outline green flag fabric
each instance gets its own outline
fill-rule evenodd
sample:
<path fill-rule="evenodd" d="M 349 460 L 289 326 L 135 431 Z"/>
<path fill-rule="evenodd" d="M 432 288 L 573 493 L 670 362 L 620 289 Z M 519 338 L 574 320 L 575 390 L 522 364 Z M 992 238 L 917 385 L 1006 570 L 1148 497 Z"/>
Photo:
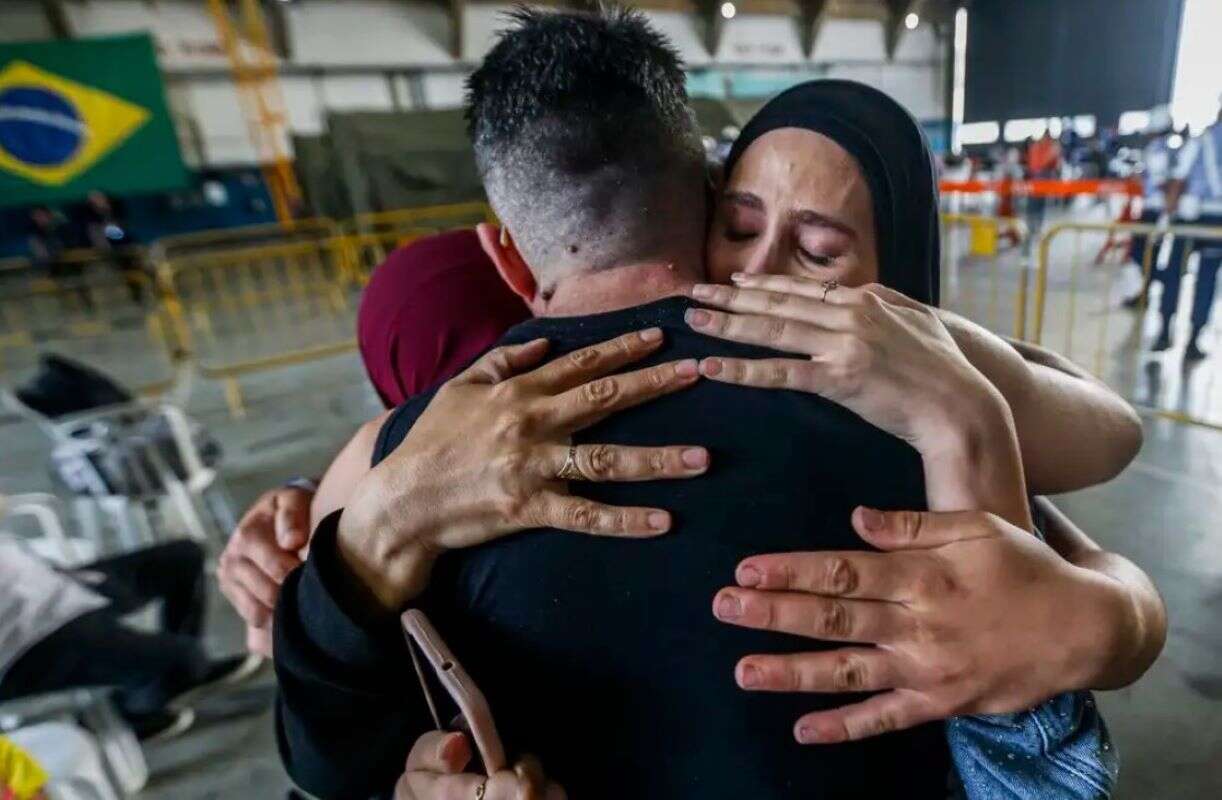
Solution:
<path fill-rule="evenodd" d="M 150 37 L 142 34 L 63 41 L 0 44 L 0 206 L 64 203 L 80 199 L 96 189 L 117 196 L 181 188 L 188 183 Z"/>

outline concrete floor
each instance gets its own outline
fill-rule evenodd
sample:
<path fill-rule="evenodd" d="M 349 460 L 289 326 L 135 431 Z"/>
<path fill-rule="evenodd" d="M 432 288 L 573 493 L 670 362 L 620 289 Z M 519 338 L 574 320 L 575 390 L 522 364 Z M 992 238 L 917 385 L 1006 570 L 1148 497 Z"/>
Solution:
<path fill-rule="evenodd" d="M 1222 615 L 1222 432 L 1147 416 L 1145 448 L 1134 464 L 1110 484 L 1056 499 L 1101 545 L 1130 557 L 1150 573 L 1166 597 L 1172 628 L 1165 654 L 1147 676 L 1130 689 L 1101 695 L 1100 701 L 1122 755 L 1121 799 L 1222 798 Z M 219 436 L 226 450 L 224 477 L 238 509 L 244 508 L 261 490 L 290 476 L 317 473 L 355 426 L 379 410 L 354 354 L 244 379 L 249 417 L 231 420 L 218 385 L 197 381 L 188 398 L 187 409 Z M 205 722 L 183 739 L 148 749 L 154 777 L 140 797 L 161 800 L 281 798 L 289 784 L 277 760 L 267 695 L 274 679 L 265 671 L 250 690 L 200 709 Z M 1128 325 L 1110 324 L 1098 349 L 1102 301 L 1078 300 L 1073 325 L 1077 342 L 1092 342 L 1092 349 L 1074 353 L 1089 369 L 1097 366 L 1128 396 L 1157 408 L 1185 410 L 1203 419 L 1222 419 L 1222 389 L 1214 389 L 1216 371 L 1222 367 L 1222 341 L 1213 345 L 1219 356 L 1188 372 L 1181 371 L 1176 353 L 1151 358 L 1136 346 L 1153 321 L 1114 314 Z M 999 260 L 997 282 L 978 261 L 958 261 L 947 282 L 947 304 L 1003 331 L 1009 330 L 1020 261 L 1010 254 Z M 45 438 L 30 424 L 10 415 L 0 417 L 0 493 L 47 490 Z M 1054 256 L 1045 342 L 1062 345 L 1069 329 L 1069 286 L 1106 287 L 1106 275 L 1083 265 L 1072 279 L 1067 256 L 1061 251 Z M 217 654 L 241 648 L 241 627 L 222 600 L 214 596 L 207 646 Z M 138 380 L 139 361 L 124 353 L 127 374 Z"/>

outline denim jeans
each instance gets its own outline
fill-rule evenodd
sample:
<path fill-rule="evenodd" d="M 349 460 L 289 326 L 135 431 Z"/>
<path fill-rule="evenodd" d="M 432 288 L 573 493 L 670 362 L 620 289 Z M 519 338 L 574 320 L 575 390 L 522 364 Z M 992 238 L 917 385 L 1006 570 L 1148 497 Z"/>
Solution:
<path fill-rule="evenodd" d="M 1061 694 L 1029 711 L 1009 714 L 965 716 L 947 721 L 948 742 L 960 783 L 956 797 L 965 800 L 1090 800 L 1111 797 L 1118 775 L 1118 754 L 1090 691 Z"/>

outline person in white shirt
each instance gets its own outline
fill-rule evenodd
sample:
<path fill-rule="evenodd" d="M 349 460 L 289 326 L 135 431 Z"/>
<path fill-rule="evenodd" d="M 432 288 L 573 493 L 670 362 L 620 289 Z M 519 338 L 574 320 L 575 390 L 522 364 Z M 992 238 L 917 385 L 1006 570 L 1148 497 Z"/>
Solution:
<path fill-rule="evenodd" d="M 1149 138 L 1142 155 L 1142 179 L 1143 191 L 1140 222 L 1147 224 L 1168 223 L 1170 210 L 1167 200 L 1167 190 L 1169 183 L 1179 177 L 1175 171 L 1177 165 L 1176 152 L 1167 141 L 1174 130 L 1169 106 L 1161 105 L 1150 110 L 1150 120 L 1145 132 Z M 1149 235 L 1133 234 L 1126 266 L 1142 276 L 1142 288 L 1123 302 L 1126 307 L 1135 308 L 1142 305 L 1152 281 L 1163 279 L 1158 270 L 1159 253 L 1162 237 L 1156 233 L 1151 246 Z M 1176 240 L 1173 246 L 1175 250 L 1169 263 L 1177 269 L 1182 255 L 1182 241 Z"/>
<path fill-rule="evenodd" d="M 1185 147 L 1176 170 L 1178 180 L 1170 192 L 1177 222 L 1197 226 L 1222 228 L 1222 107 L 1218 119 Z M 1209 321 L 1214 301 L 1218 269 L 1222 262 L 1222 238 L 1207 238 L 1201 237 L 1187 245 L 1188 253 L 1196 252 L 1200 257 L 1191 316 L 1191 331 L 1184 355 L 1186 360 L 1201 360 L 1207 355 L 1200 347 L 1200 334 Z M 1171 327 L 1178 306 L 1184 258 L 1176 259 L 1175 253 L 1166 273 L 1160 311 L 1162 318 L 1162 330 L 1152 349 L 1157 352 L 1168 350 L 1172 346 Z"/>
<path fill-rule="evenodd" d="M 206 655 L 201 644 L 205 610 L 204 553 L 198 544 L 185 540 L 160 544 L 65 572 L 52 567 L 12 538 L 0 538 L 0 702 L 81 687 L 114 687 L 117 707 L 141 739 L 162 738 L 187 730 L 195 716 L 185 704 L 205 691 L 234 683 L 254 673 L 262 659 L 243 656 L 214 660 Z M 160 600 L 160 629 L 152 633 L 125 625 L 121 617 Z"/>

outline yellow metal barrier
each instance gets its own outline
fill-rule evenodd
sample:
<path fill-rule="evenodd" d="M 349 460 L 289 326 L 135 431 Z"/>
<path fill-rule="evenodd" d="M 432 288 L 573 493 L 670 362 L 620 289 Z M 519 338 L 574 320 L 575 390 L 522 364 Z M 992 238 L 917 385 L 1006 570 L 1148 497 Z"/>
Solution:
<path fill-rule="evenodd" d="M 482 201 L 362 214 L 342 224 L 351 255 L 354 271 L 351 278 L 363 285 L 367 282 L 374 268 L 383 261 L 391 251 L 415 239 L 452 229 L 473 227 L 480 222 L 496 222 L 495 216 L 488 205 Z"/>
<path fill-rule="evenodd" d="M 150 248 L 150 258 L 156 264 L 177 257 L 239 247 L 248 247 L 335 238 L 340 235 L 339 225 L 332 219 L 323 217 L 294 220 L 287 224 L 271 223 L 201 231 L 164 237 L 155 241 Z"/>
<path fill-rule="evenodd" d="M 1142 255 L 1143 285 L 1149 286 L 1165 236 L 1180 237 L 1193 241 L 1208 240 L 1222 242 L 1222 227 L 1175 225 L 1163 228 L 1145 223 L 1088 223 L 1068 222 L 1051 225 L 1040 239 L 1034 293 L 1034 320 L 1032 341 L 1052 347 L 1066 357 L 1075 360 L 1143 410 L 1160 417 L 1222 430 L 1222 387 L 1217 377 L 1222 369 L 1222 336 L 1214 336 L 1215 345 L 1205 347 L 1211 357 L 1198 364 L 1182 363 L 1176 354 L 1165 358 L 1148 350 L 1161 324 L 1158 315 L 1147 314 L 1147 292 L 1141 293 L 1139 302 L 1118 323 L 1115 318 L 1122 307 L 1118 281 L 1122 266 L 1104 264 L 1083 268 L 1082 236 L 1146 235 L 1146 246 Z M 1179 263 L 1166 265 L 1163 274 L 1175 269 L 1180 278 L 1179 308 L 1189 305 L 1195 288 L 1184 279 L 1192 247 L 1186 247 Z M 1090 345 L 1091 355 L 1083 359 L 1079 351 L 1084 340 Z M 1185 310 L 1175 314 L 1176 328 L 1183 329 Z M 1177 337 L 1182 341 L 1187 337 L 1180 329 Z"/>
<path fill-rule="evenodd" d="M 194 233 L 157 240 L 147 256 L 155 271 L 155 284 L 144 271 L 139 276 L 141 303 L 134 305 L 135 288 L 120 271 L 52 281 L 35 272 L 25 260 L 0 265 L 21 282 L 6 284 L 0 309 L 0 372 L 23 358 L 29 364 L 43 343 L 71 338 L 98 342 L 97 352 L 77 353 L 82 359 L 130 382 L 128 367 L 148 361 L 130 358 L 135 351 L 157 350 L 156 364 L 166 364 L 172 378 L 174 361 L 189 361 L 202 377 L 223 381 L 226 399 L 235 417 L 245 413 L 241 376 L 349 352 L 355 347 L 354 331 L 358 289 L 390 251 L 418 237 L 495 219 L 486 203 L 476 202 L 365 214 L 340 224 L 326 218 L 299 220 L 288 226 L 272 224 Z M 140 343 L 114 343 L 112 333 L 136 328 L 145 339 Z M 101 260 L 90 252 L 79 259 Z"/>
<path fill-rule="evenodd" d="M 249 373 L 295 364 L 353 350 L 356 301 L 349 281 L 346 243 L 340 238 L 235 248 L 169 258 L 160 265 L 167 305 L 178 336 L 202 376 L 224 381 L 226 399 L 235 417 L 246 413 L 238 378 Z"/>
<path fill-rule="evenodd" d="M 14 290 L 0 291 L 0 374 L 6 382 L 15 382 L 36 365 L 40 353 L 51 351 L 87 363 L 144 392 L 160 393 L 173 384 L 175 347 L 171 337 L 171 326 L 166 307 L 161 303 L 155 283 L 144 269 L 133 265 L 125 271 L 92 269 L 78 276 L 58 279 L 36 278 Z"/>
<path fill-rule="evenodd" d="M 968 214 L 944 213 L 940 215 L 942 227 L 942 296 L 943 306 L 993 330 L 1020 339 L 1025 338 L 1028 297 L 1028 276 L 1021 264 L 1007 274 L 999 257 L 1001 232 L 1013 221 L 994 217 Z M 968 233 L 967 257 L 971 259 L 983 260 L 983 264 L 973 264 L 960 256 L 961 246 L 951 232 L 955 229 L 966 229 Z M 1012 319 L 1007 322 L 1001 314 L 1005 305 L 1013 306 Z"/>

